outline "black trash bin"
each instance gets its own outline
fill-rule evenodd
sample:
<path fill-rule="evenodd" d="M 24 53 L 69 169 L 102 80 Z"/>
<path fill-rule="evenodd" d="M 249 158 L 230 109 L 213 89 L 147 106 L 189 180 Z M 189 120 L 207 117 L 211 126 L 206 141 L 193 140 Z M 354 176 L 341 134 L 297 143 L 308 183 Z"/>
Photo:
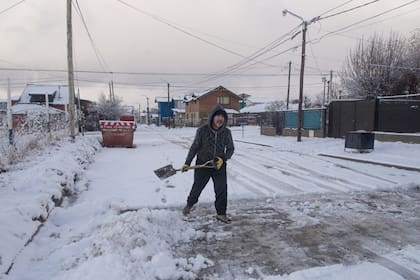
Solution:
<path fill-rule="evenodd" d="M 369 152 L 373 151 L 374 147 L 374 134 L 373 132 L 363 131 L 351 131 L 346 134 L 345 143 L 345 150 L 348 151 L 354 151 L 362 153 L 365 152 Z"/>

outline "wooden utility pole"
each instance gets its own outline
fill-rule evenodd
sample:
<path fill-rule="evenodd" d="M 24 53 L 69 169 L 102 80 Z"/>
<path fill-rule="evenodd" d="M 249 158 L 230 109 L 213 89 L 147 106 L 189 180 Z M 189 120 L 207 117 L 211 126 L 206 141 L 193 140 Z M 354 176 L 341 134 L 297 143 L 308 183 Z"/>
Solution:
<path fill-rule="evenodd" d="M 50 127 L 50 122 L 49 105 L 49 96 L 47 92 L 45 94 L 45 98 L 46 112 L 47 128 L 47 129 L 49 133 L 51 132 Z"/>
<path fill-rule="evenodd" d="M 322 103 L 322 107 L 324 107 L 326 103 L 326 78 L 324 77 L 322 77 L 323 87 L 323 96 Z"/>
<path fill-rule="evenodd" d="M 290 89 L 290 84 L 291 68 L 291 63 L 292 65 L 291 61 L 289 61 L 289 65 L 288 78 L 288 85 L 287 94 L 286 107 L 287 111 L 289 109 L 289 105 Z"/>
<path fill-rule="evenodd" d="M 170 129 L 170 112 L 171 108 L 170 103 L 170 85 L 171 84 L 167 83 L 167 89 L 168 101 L 167 116 L 168 129 Z"/>
<path fill-rule="evenodd" d="M 302 40 L 302 52 L 301 59 L 300 80 L 299 96 L 298 117 L 298 122 L 297 141 L 300 142 L 301 140 L 302 131 L 303 123 L 303 113 L 302 109 L 303 95 L 304 72 L 305 59 L 306 39 L 307 24 L 309 24 L 305 21 L 303 21 Z"/>
<path fill-rule="evenodd" d="M 147 99 L 147 124 L 150 125 L 150 119 L 149 104 L 149 97 L 145 98 Z"/>
<path fill-rule="evenodd" d="M 330 74 L 330 78 L 328 82 L 328 92 L 327 97 L 328 95 L 328 103 L 330 102 L 332 93 L 332 84 L 333 72 L 331 69 Z"/>
<path fill-rule="evenodd" d="M 8 130 L 9 144 L 12 145 L 13 145 L 14 140 L 13 139 L 13 124 L 12 113 L 12 109 L 11 92 L 10 79 L 8 79 L 7 82 L 8 86 L 7 91 L 7 122 Z"/>
<path fill-rule="evenodd" d="M 75 112 L 74 107 L 75 93 L 74 89 L 73 62 L 73 55 L 72 32 L 72 0 L 67 0 L 67 50 L 68 74 L 69 98 L 68 102 L 69 112 L 69 118 L 70 136 L 73 141 L 75 138 Z"/>

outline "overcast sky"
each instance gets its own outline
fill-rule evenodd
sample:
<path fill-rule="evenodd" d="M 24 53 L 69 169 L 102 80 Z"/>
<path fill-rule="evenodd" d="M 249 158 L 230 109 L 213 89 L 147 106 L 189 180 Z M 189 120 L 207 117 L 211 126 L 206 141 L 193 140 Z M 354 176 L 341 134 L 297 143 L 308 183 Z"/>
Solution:
<path fill-rule="evenodd" d="M 312 96 L 321 93 L 323 89 L 322 76 L 333 70 L 335 74 L 342 68 L 346 55 L 362 38 L 367 39 L 375 32 L 387 35 L 392 31 L 407 36 L 420 27 L 420 1 L 403 0 L 358 0 L 353 1 L 337 0 L 319 1 L 305 0 L 160 0 L 77 0 L 93 43 L 89 39 L 78 11 L 73 7 L 75 69 L 103 72 L 127 72 L 120 74 L 94 74 L 76 73 L 77 83 L 82 98 L 94 100 L 102 93 L 108 94 L 108 82 L 112 79 L 115 85 L 115 94 L 123 98 L 125 105 L 145 104 L 145 97 L 165 96 L 167 92 L 166 83 L 171 83 L 171 95 L 178 96 L 222 85 L 238 94 L 245 93 L 260 97 L 274 97 L 285 100 L 287 88 L 288 61 L 292 61 L 291 98 L 297 98 L 298 90 L 302 33 L 292 37 L 300 28 L 301 20 L 289 14 L 282 16 L 282 10 L 287 9 L 308 21 L 318 16 L 325 17 L 371 2 L 375 2 L 354 10 L 314 22 L 308 26 L 307 39 L 304 95 Z M 14 96 L 19 96 L 26 83 L 43 83 L 66 84 L 66 74 L 62 72 L 20 71 L 6 71 L 5 68 L 66 70 L 66 0 L 0 0 L 0 99 L 6 98 L 6 79 L 10 77 Z M 279 44 L 254 60 L 248 58 L 255 52 L 275 41 Z M 406 3 L 411 3 L 406 6 L 376 17 L 375 16 Z M 240 62 L 246 62 L 240 67 L 231 67 Z M 162 73 L 177 73 L 186 75 L 166 75 Z"/>

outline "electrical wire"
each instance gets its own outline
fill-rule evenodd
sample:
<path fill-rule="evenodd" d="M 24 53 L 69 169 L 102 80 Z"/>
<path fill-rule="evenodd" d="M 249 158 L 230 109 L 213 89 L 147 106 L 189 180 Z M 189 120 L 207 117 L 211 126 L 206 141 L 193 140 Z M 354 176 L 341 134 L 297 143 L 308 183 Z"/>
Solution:
<path fill-rule="evenodd" d="M 12 5 L 7 8 L 0 11 L 0 15 L 12 9 L 20 4 L 21 4 L 27 0 L 22 0 L 20 1 L 19 1 L 16 3 Z"/>
<path fill-rule="evenodd" d="M 140 72 L 118 71 L 110 72 L 106 71 L 88 70 L 75 70 L 73 71 L 78 73 L 93 74 L 104 74 L 123 75 L 127 75 L 150 76 L 207 76 L 212 74 L 210 73 L 194 73 L 182 72 L 184 73 L 178 72 Z M 4 67 L 0 67 L 0 71 L 33 72 L 58 72 L 67 73 L 67 69 L 57 69 L 35 68 L 20 68 Z M 239 74 L 231 73 L 226 75 L 230 76 L 251 77 L 268 77 L 273 76 L 273 77 L 286 75 L 287 74 L 273 73 L 266 73 L 244 74 Z"/>
<path fill-rule="evenodd" d="M 261 60 L 252 64 L 248 66 L 243 66 L 251 61 L 255 61 L 259 57 L 269 52 L 290 40 L 290 38 L 283 39 L 288 36 L 294 33 L 297 28 L 301 26 L 301 24 L 298 25 L 283 35 L 262 48 L 253 53 L 246 58 L 240 61 L 221 70 L 214 73 L 208 77 L 202 80 L 195 82 L 191 83 L 192 85 L 196 84 L 200 84 L 206 82 L 228 75 L 230 73 L 237 71 L 242 70 L 247 67 L 250 67 L 258 63 L 261 63 Z M 265 58 L 262 62 L 266 61 Z"/>
<path fill-rule="evenodd" d="M 153 14 L 149 13 L 121 0 L 115 0 L 118 2 L 140 13 L 148 16 L 166 25 L 187 35 L 203 42 L 207 44 L 222 50 L 229 53 L 243 58 L 247 58 L 246 56 L 239 53 L 226 48 L 217 44 L 192 33 L 188 31 L 157 16 Z"/>
<path fill-rule="evenodd" d="M 321 20 L 329 18 L 343 14 L 349 12 L 353 11 L 360 8 L 365 7 L 369 5 L 377 2 L 381 0 L 373 0 L 373 1 L 362 4 L 345 10 L 329 15 L 321 17 L 317 20 Z"/>
<path fill-rule="evenodd" d="M 361 23 L 365 22 L 383 15 L 389 13 L 407 6 L 412 4 L 416 2 L 418 2 L 418 0 L 414 0 L 405 3 L 401 5 L 395 7 L 384 11 L 375 15 L 348 25 L 335 30 L 327 33 L 315 39 L 311 40 L 311 42 L 318 42 L 324 38 L 327 37 L 332 36 L 344 30 L 348 29 Z"/>
<path fill-rule="evenodd" d="M 105 71 L 109 68 L 106 62 L 99 49 L 95 43 L 87 25 L 86 21 L 83 15 L 82 11 L 78 2 L 78 0 L 74 0 L 76 1 L 72 2 L 77 4 L 73 4 L 76 9 L 76 10 L 80 17 L 83 25 L 88 37 L 93 50 L 97 59 L 98 63 L 103 70 Z"/>
<path fill-rule="evenodd" d="M 343 6 L 347 5 L 349 3 L 354 1 L 355 0 L 351 0 L 347 1 L 335 7 L 328 10 L 321 14 L 319 15 L 322 16 L 332 11 L 342 7 Z"/>

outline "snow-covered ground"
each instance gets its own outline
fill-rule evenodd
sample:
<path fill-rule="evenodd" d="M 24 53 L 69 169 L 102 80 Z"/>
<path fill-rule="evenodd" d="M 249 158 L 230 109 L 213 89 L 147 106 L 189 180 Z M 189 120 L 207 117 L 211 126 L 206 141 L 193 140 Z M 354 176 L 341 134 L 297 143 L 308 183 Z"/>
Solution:
<path fill-rule="evenodd" d="M 203 192 L 196 209 L 188 219 L 183 218 L 180 211 L 184 205 L 193 180 L 193 172 L 181 173 L 164 180 L 158 179 L 152 171 L 171 162 L 176 168 L 182 165 L 195 132 L 194 128 L 167 129 L 162 127 L 140 126 L 135 134 L 136 148 L 101 148 L 98 143 L 100 133 L 79 137 L 75 143 L 63 141 L 31 156 L 25 161 L 12 166 L 8 172 L 0 174 L 0 279 L 250 279 L 412 279 L 420 279 L 420 243 L 418 239 L 420 226 L 419 192 L 420 172 L 325 157 L 318 154 L 341 156 L 420 169 L 420 147 L 413 144 L 375 142 L 373 153 L 360 154 L 344 152 L 344 140 L 307 138 L 298 144 L 295 137 L 269 137 L 259 135 L 258 127 L 232 127 L 236 148 L 234 156 L 228 163 L 229 212 L 234 217 L 231 225 L 215 223 L 213 205 L 214 195 L 211 183 Z"/>

